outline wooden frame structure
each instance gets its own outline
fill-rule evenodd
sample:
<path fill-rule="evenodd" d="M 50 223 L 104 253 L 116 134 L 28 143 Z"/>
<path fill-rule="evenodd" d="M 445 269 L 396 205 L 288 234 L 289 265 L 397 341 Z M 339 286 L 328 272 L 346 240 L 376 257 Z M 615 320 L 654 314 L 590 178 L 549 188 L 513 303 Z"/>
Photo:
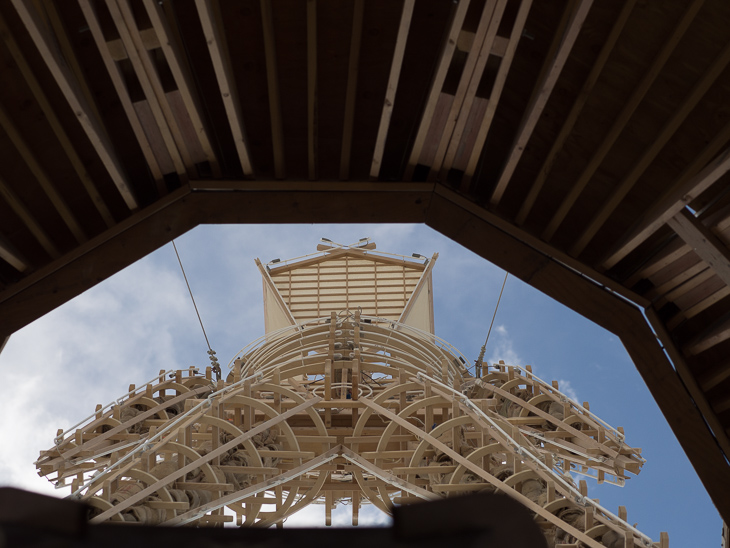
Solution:
<path fill-rule="evenodd" d="M 723 518 L 730 520 L 730 291 L 728 287 L 730 129 L 725 106 L 730 87 L 730 49 L 727 36 L 730 9 L 724 0 L 621 2 L 498 0 L 369 0 L 365 2 L 228 0 L 76 0 L 60 10 L 51 0 L 14 0 L 0 4 L 0 209 L 0 340 L 186 231 L 204 223 L 345 222 L 420 222 L 440 231 L 620 337 Z"/>
<path fill-rule="evenodd" d="M 638 474 L 644 462 L 639 450 L 627 445 L 623 431 L 612 428 L 590 412 L 588 404 L 579 405 L 562 394 L 556 381 L 550 385 L 519 366 L 483 364 L 482 377 L 475 378 L 458 351 L 429 331 L 395 320 L 392 316 L 417 319 L 405 312 L 429 279 L 433 260 L 428 266 L 404 257 L 377 253 L 368 241 L 350 246 L 335 244 L 320 246 L 320 254 L 261 266 L 265 294 L 287 282 L 286 308 L 301 296 L 327 301 L 341 282 L 353 276 L 372 290 L 386 276 L 407 268 L 420 272 L 421 279 L 402 300 L 399 311 L 392 308 L 393 292 L 351 291 L 355 312 L 345 310 L 279 327 L 268 323 L 265 335 L 245 348 L 231 361 L 227 380 L 213 381 L 210 366 L 202 377 L 195 370 L 164 372 L 141 387 L 130 386 L 128 393 L 67 431 L 59 431 L 53 448 L 42 452 L 37 464 L 40 473 L 92 506 L 91 522 L 128 521 L 152 524 L 221 526 L 226 522 L 260 526 L 281 525 L 287 516 L 312 503 L 325 504 L 327 526 L 338 502 L 351 505 L 353 525 L 357 525 L 360 506 L 371 503 L 386 513 L 398 505 L 486 490 L 506 494 L 531 509 L 552 546 L 669 546 L 665 535 L 655 543 L 627 523 L 625 508 L 615 515 L 588 498 L 585 479 L 575 484 L 570 474 L 582 474 L 598 481 L 622 485 L 628 474 Z M 365 315 L 359 310 L 371 306 L 387 312 L 382 316 Z M 426 298 L 427 308 L 425 317 L 432 318 L 432 301 Z M 343 269 L 346 257 L 356 263 Z M 225 506 L 238 517 L 222 513 Z M 304 278 L 292 283 L 294 273 Z"/>

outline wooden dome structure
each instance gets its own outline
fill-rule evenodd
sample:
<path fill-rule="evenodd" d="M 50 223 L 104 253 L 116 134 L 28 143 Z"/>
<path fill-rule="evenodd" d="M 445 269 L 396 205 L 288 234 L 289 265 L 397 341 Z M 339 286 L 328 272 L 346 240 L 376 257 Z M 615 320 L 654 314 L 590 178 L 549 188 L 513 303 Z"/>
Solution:
<path fill-rule="evenodd" d="M 441 232 L 620 337 L 723 518 L 730 519 L 730 359 L 730 229 L 728 88 L 730 84 L 729 4 L 723 0 L 663 1 L 400 0 L 292 0 L 228 1 L 80 0 L 59 5 L 49 0 L 12 0 L 0 6 L 0 345 L 13 332 L 200 223 L 421 222 Z"/>
<path fill-rule="evenodd" d="M 87 504 L 91 523 L 122 522 L 150 525 L 240 526 L 281 527 L 288 517 L 313 503 L 325 505 L 325 525 L 331 525 L 333 508 L 341 504 L 350 506 L 353 526 L 358 525 L 361 505 L 371 504 L 386 513 L 417 502 L 443 500 L 471 493 L 494 493 L 515 500 L 531 511 L 537 535 L 542 533 L 549 548 L 564 546 L 668 548 L 667 533 L 656 542 L 628 523 L 625 506 L 615 514 L 588 496 L 586 480 L 574 481 L 574 474 L 621 486 L 631 474 L 638 474 L 645 461 L 640 450 L 628 445 L 624 431 L 610 426 L 590 411 L 589 404 L 570 400 L 553 380 L 551 385 L 533 375 L 531 367 L 486 363 L 469 364 L 459 351 L 433 333 L 432 269 L 437 257 L 406 257 L 375 251 L 375 245 L 366 239 L 351 245 L 321 244 L 318 253 L 287 261 L 258 262 L 263 279 L 265 334 L 242 349 L 229 363 L 230 372 L 223 381 L 216 359 L 203 376 L 196 369 L 163 371 L 142 386 L 131 385 L 128 392 L 64 431 L 59 429 L 52 447 L 42 452 L 35 466 L 58 488 L 71 487 L 71 497 Z"/>

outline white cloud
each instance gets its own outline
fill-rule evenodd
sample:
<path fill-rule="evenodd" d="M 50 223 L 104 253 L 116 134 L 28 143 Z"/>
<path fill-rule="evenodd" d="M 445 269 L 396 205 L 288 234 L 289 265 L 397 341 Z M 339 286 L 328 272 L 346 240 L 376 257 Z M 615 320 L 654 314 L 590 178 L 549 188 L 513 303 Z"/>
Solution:
<path fill-rule="evenodd" d="M 487 349 L 489 350 L 489 360 L 490 364 L 497 363 L 502 359 L 508 365 L 523 365 L 522 360 L 514 348 L 512 339 L 507 329 L 504 325 L 498 325 L 493 327 Z"/>
<path fill-rule="evenodd" d="M 579 399 L 577 393 L 573 387 L 570 381 L 563 379 L 559 379 L 558 383 L 560 391 L 564 394 L 570 399 L 579 404 L 583 403 Z"/>

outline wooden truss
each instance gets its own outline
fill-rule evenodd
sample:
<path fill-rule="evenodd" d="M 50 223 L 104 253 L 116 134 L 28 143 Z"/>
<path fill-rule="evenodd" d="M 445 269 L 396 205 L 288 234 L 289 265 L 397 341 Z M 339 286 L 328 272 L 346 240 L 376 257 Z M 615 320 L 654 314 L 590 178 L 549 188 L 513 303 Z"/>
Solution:
<path fill-rule="evenodd" d="M 669 546 L 665 533 L 657 544 L 627 523 L 623 507 L 616 516 L 586 496 L 586 480 L 574 483 L 572 473 L 592 476 L 599 482 L 623 483 L 628 473 L 637 474 L 644 462 L 638 450 L 626 444 L 624 435 L 560 392 L 557 383 L 547 384 L 522 367 L 484 364 L 482 378 L 474 378 L 459 352 L 432 334 L 392 320 L 347 311 L 270 333 L 243 349 L 230 365 L 228 379 L 214 381 L 210 368 L 201 376 L 194 369 L 166 372 L 140 387 L 131 386 L 128 393 L 69 430 L 59 432 L 52 448 L 40 454 L 38 471 L 60 487 L 70 486 L 75 496 L 91 505 L 91 522 L 128 521 L 152 524 L 223 526 L 223 522 L 261 526 L 281 525 L 288 516 L 312 503 L 325 504 L 328 525 L 333 507 L 340 503 L 351 504 L 354 526 L 362 504 L 372 504 L 386 513 L 394 506 L 482 491 L 501 492 L 529 507 L 552 546 Z"/>

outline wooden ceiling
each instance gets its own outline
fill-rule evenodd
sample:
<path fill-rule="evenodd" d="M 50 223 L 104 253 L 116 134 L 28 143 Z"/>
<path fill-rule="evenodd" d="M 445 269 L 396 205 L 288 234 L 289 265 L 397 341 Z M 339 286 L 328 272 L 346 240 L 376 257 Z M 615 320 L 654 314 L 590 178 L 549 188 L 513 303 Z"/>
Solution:
<path fill-rule="evenodd" d="M 200 223 L 421 222 L 431 226 L 614 333 L 621 338 L 726 522 L 730 514 L 730 285 L 730 101 L 730 5 L 727 1 L 455 0 L 81 0 L 58 3 L 48 0 L 15 0 L 0 3 L 0 341 L 13 332 Z"/>

